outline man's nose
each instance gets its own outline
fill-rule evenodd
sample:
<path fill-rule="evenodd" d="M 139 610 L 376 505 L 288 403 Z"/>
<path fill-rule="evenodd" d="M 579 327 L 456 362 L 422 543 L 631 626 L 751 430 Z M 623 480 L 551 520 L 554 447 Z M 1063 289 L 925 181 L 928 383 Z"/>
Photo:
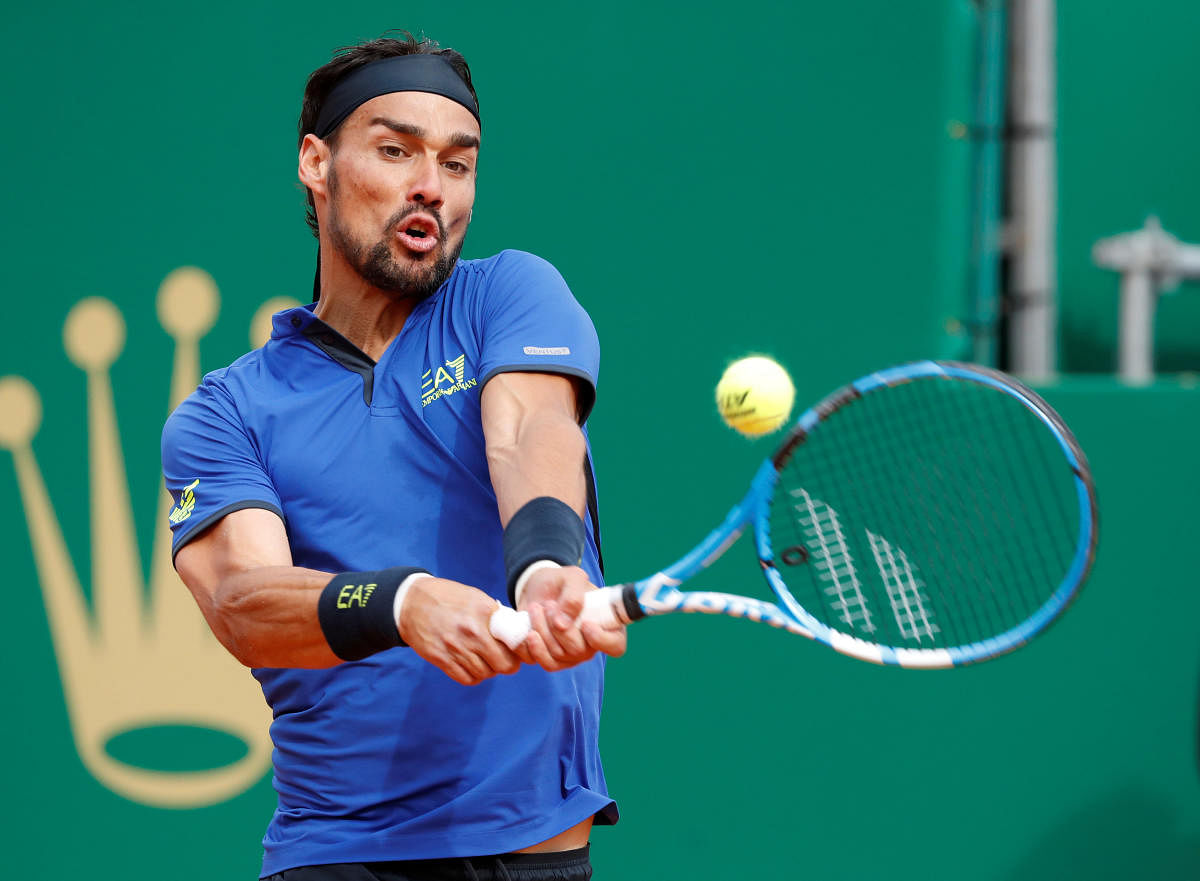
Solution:
<path fill-rule="evenodd" d="M 415 165 L 415 175 L 409 187 L 407 195 L 408 201 L 419 203 L 432 208 L 438 208 L 442 205 L 443 197 L 440 167 L 435 157 L 422 157 Z"/>

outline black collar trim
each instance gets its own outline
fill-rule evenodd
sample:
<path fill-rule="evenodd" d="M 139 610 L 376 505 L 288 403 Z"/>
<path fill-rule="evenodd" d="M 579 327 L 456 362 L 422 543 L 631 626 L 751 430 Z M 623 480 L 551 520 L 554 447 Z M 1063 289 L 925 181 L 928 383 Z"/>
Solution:
<path fill-rule="evenodd" d="M 303 331 L 304 336 L 309 339 L 318 347 L 338 363 L 362 377 L 364 402 L 370 407 L 372 400 L 375 362 L 346 338 L 323 322 L 315 318 Z"/>

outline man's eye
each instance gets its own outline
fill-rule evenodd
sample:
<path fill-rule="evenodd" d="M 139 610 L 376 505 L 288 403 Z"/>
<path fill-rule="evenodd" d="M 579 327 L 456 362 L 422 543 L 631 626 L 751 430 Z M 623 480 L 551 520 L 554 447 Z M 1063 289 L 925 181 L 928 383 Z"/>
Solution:
<path fill-rule="evenodd" d="M 444 166 L 449 170 L 455 173 L 464 174 L 470 172 L 470 167 L 465 163 L 455 160 L 444 163 Z"/>
<path fill-rule="evenodd" d="M 387 156 L 391 158 L 399 158 L 405 155 L 403 150 L 399 146 L 393 145 L 385 145 L 381 147 L 381 151 Z"/>

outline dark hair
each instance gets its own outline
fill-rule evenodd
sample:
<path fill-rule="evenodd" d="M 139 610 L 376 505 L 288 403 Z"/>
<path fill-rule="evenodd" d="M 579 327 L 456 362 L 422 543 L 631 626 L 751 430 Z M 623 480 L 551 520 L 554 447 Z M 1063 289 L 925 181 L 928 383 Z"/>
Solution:
<path fill-rule="evenodd" d="M 372 62 L 387 58 L 415 54 L 430 54 L 443 56 L 463 81 L 478 105 L 478 99 L 472 84 L 470 71 L 464 56 L 451 48 L 442 49 L 437 42 L 427 38 L 417 39 L 408 31 L 400 31 L 397 37 L 383 37 L 355 45 L 337 49 L 332 60 L 312 72 L 306 83 L 298 126 L 298 147 L 307 134 L 313 133 L 324 102 L 333 88 L 350 72 Z M 318 233 L 318 225 L 312 193 L 306 188 L 306 220 L 315 237 Z M 336 147 L 340 126 L 324 139 L 332 148 Z"/>

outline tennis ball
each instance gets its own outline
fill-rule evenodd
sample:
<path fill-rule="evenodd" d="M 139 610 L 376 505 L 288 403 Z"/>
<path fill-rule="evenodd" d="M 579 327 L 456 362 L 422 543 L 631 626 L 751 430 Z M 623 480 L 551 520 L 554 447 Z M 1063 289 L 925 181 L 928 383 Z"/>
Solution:
<path fill-rule="evenodd" d="M 788 373 L 775 360 L 762 356 L 752 356 L 737 360 L 728 366 L 716 387 L 716 402 L 721 416 L 728 425 L 744 435 L 754 437 L 769 433 L 777 429 L 787 421 L 794 401 L 794 388 Z"/>

